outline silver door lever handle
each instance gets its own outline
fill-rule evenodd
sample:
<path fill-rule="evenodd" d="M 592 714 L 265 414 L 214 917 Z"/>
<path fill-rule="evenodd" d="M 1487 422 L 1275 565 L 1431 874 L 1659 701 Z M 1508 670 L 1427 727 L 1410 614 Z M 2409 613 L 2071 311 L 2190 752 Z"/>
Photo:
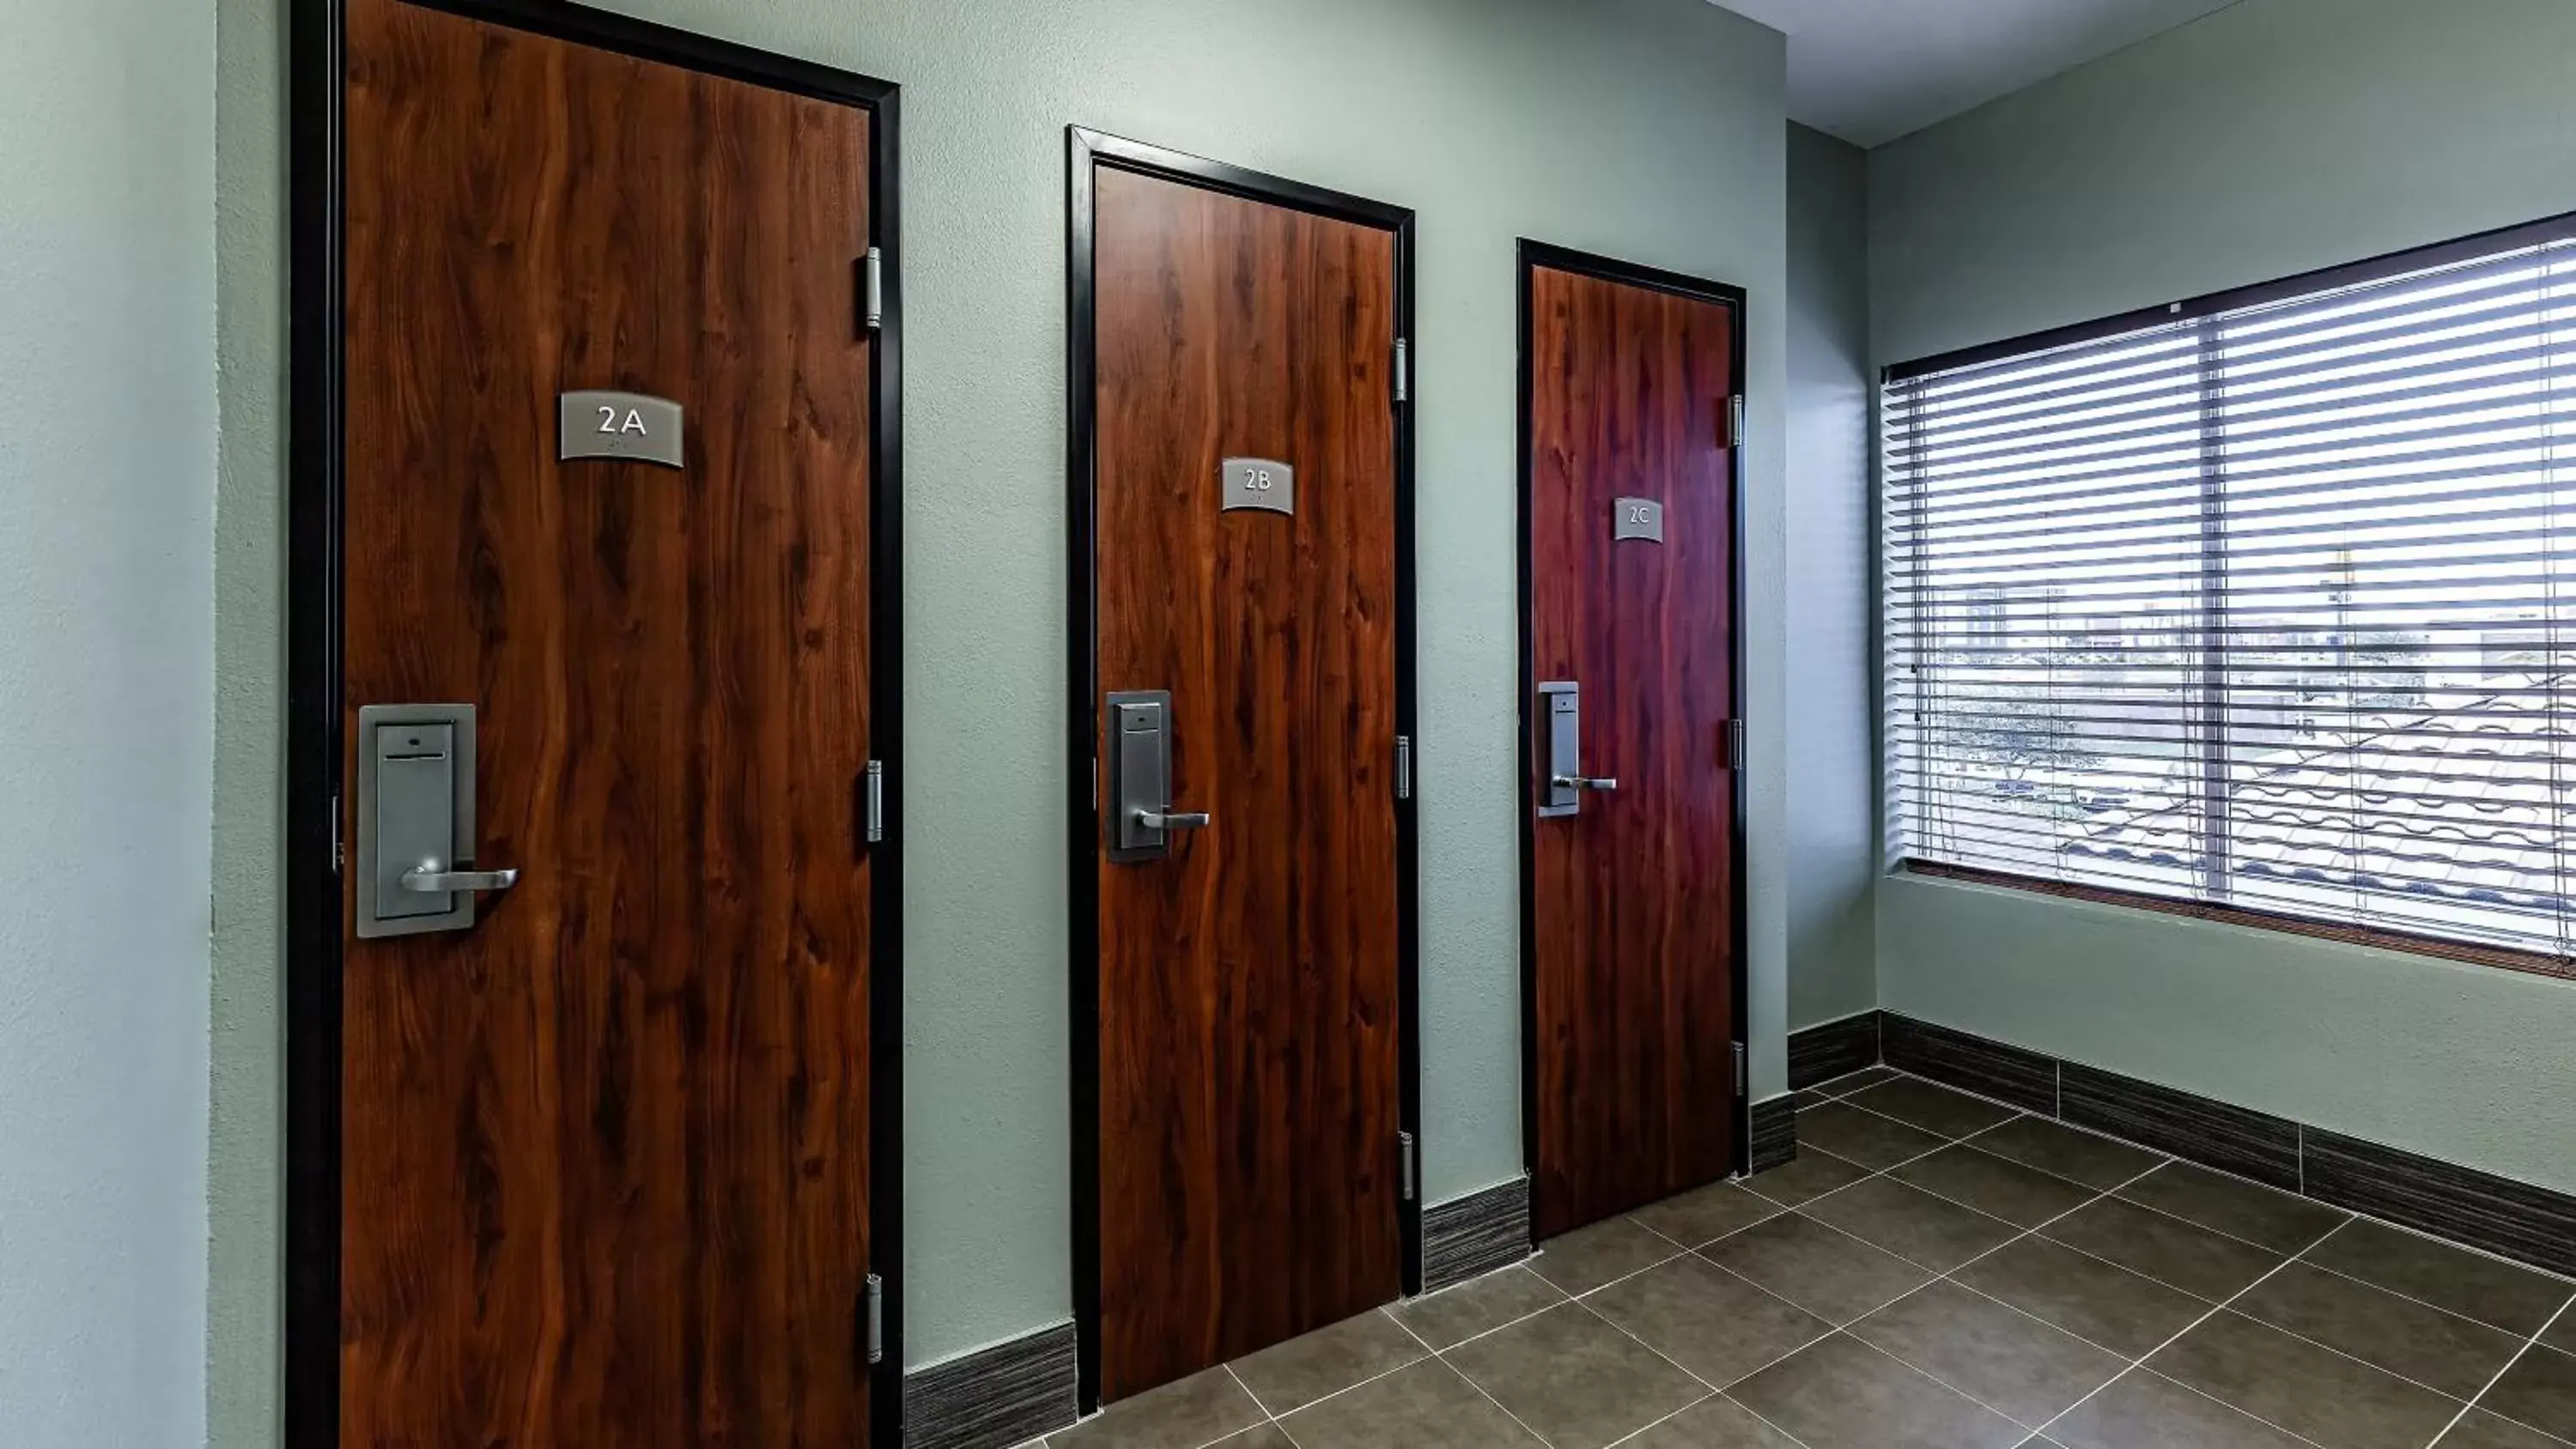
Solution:
<path fill-rule="evenodd" d="M 399 882 L 405 890 L 424 893 L 450 893 L 464 891 L 487 891 L 507 889 L 515 884 L 520 873 L 516 867 L 487 871 L 441 871 L 424 864 L 403 874 Z"/>
<path fill-rule="evenodd" d="M 1604 791 L 1614 791 L 1619 787 L 1616 778 L 1600 778 L 1569 775 L 1554 775 L 1551 784 L 1561 789 Z"/>
<path fill-rule="evenodd" d="M 1137 823 L 1148 829 L 1163 830 L 1208 827 L 1212 822 L 1208 812 L 1190 812 L 1164 813 L 1139 810 L 1133 815 Z"/>

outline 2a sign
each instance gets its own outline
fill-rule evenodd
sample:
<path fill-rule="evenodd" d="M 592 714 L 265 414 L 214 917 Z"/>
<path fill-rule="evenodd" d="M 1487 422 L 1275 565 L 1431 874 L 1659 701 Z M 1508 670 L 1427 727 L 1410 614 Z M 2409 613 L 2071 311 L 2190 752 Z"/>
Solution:
<path fill-rule="evenodd" d="M 683 413 L 676 401 L 643 394 L 590 390 L 562 393 L 559 402 L 559 460 L 592 459 L 651 463 L 676 469 L 683 467 Z"/>

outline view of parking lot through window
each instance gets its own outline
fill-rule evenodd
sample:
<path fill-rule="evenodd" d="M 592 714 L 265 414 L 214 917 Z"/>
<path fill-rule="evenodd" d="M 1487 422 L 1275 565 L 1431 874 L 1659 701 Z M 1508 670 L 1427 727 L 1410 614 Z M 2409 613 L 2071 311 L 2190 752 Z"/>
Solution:
<path fill-rule="evenodd" d="M 2567 955 L 2576 778 L 2568 626 L 2576 597 L 2576 242 L 2519 239 L 2507 250 L 2371 283 L 2186 317 L 2113 336 L 1890 380 L 1882 416 L 1889 845 L 1896 857 Z"/>

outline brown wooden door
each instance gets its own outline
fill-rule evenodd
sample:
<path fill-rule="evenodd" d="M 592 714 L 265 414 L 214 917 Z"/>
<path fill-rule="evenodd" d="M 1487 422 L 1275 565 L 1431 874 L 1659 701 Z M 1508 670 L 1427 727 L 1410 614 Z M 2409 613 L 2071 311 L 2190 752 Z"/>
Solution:
<path fill-rule="evenodd" d="M 1535 1232 L 1546 1237 L 1726 1175 L 1737 1168 L 1740 1107 L 1735 1072 L 1740 883 L 1729 721 L 1736 717 L 1732 414 L 1741 309 L 1729 303 L 1535 260 L 1525 268 L 1528 647 L 1528 961 L 1531 978 Z M 1564 681 L 1579 685 L 1582 776 L 1616 781 L 1616 789 L 1578 790 L 1578 814 L 1540 819 L 1552 744 L 1536 685 Z M 1625 498 L 1660 503 L 1663 540 L 1612 537 Z"/>
<path fill-rule="evenodd" d="M 1399 1293 L 1397 653 L 1396 240 L 1391 231 L 1105 166 L 1097 172 L 1094 265 L 1097 678 L 1101 691 L 1166 690 L 1172 695 L 1174 808 L 1213 814 L 1208 828 L 1175 832 L 1165 859 L 1097 863 L 1101 1384 L 1107 1399 L 1126 1395 L 1385 1302 Z M 1219 508 L 1221 459 L 1273 459 L 1293 467 L 1293 513 Z"/>
<path fill-rule="evenodd" d="M 479 710 L 479 864 L 523 871 L 466 931 L 360 940 L 343 943 L 340 1439 L 343 1444 L 609 1449 L 863 1445 L 869 1432 L 863 1296 L 869 1269 L 871 873 L 859 809 L 870 740 L 871 349 L 856 292 L 868 243 L 869 112 L 385 0 L 348 0 L 345 78 L 345 699 L 353 802 L 358 708 L 376 703 L 467 702 Z M 685 467 L 557 459 L 557 393 L 594 387 L 656 394 L 684 405 Z"/>

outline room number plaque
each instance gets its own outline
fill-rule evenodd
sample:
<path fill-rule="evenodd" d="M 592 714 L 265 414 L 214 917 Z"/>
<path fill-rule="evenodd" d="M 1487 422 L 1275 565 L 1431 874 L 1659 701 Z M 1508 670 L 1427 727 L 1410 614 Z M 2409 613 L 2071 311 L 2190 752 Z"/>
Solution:
<path fill-rule="evenodd" d="M 1221 461 L 1221 510 L 1258 509 L 1294 515 L 1294 469 L 1286 463 L 1263 458 L 1226 458 Z"/>
<path fill-rule="evenodd" d="M 682 407 L 674 401 L 647 395 L 613 391 L 565 391 L 559 398 L 559 460 L 598 459 L 652 463 L 677 469 L 683 467 L 682 436 Z"/>
<path fill-rule="evenodd" d="M 1613 540 L 1638 539 L 1657 542 L 1664 542 L 1663 505 L 1655 500 L 1632 497 L 1622 497 L 1614 499 Z"/>

